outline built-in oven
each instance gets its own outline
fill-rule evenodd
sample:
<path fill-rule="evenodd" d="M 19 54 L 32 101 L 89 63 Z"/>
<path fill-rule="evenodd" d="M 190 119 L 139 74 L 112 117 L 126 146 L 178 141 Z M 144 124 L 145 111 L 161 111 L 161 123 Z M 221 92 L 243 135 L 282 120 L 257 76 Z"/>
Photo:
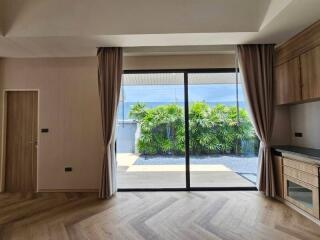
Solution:
<path fill-rule="evenodd" d="M 284 198 L 288 201 L 317 218 L 319 218 L 319 191 L 318 187 L 312 185 L 293 177 L 289 176 L 285 174 L 284 177 Z"/>

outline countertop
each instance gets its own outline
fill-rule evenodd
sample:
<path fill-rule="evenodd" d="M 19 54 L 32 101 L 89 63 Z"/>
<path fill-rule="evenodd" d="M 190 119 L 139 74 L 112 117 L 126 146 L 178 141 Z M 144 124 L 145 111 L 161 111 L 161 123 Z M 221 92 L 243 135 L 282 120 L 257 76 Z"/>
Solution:
<path fill-rule="evenodd" d="M 275 151 L 280 152 L 286 154 L 295 155 L 299 157 L 309 158 L 313 160 L 315 163 L 320 164 L 320 149 L 316 149 L 300 147 L 289 145 L 284 145 L 280 146 L 274 146 L 272 147 Z"/>

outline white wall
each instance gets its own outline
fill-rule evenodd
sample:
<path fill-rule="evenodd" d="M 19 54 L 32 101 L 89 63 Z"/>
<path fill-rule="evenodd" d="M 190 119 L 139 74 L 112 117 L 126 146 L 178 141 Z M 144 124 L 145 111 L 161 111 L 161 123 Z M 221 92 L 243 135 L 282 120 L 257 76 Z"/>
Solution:
<path fill-rule="evenodd" d="M 291 126 L 292 130 L 291 137 L 291 142 L 293 145 L 320 149 L 320 102 L 313 102 L 311 103 L 307 103 L 296 105 L 290 106 Z M 300 132 L 304 134 L 302 138 L 293 136 L 295 132 Z"/>

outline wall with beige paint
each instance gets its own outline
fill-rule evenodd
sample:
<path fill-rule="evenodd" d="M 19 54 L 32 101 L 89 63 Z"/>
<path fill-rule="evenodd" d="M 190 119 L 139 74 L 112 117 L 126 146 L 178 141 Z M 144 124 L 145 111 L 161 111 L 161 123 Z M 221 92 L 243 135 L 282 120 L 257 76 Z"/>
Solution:
<path fill-rule="evenodd" d="M 39 133 L 38 184 L 40 190 L 68 189 L 98 189 L 102 154 L 102 141 L 97 79 L 97 63 L 95 57 L 73 58 L 14 59 L 10 58 L 0 59 L 0 89 L 2 95 L 4 89 L 40 89 L 39 114 L 39 128 L 49 128 L 49 133 Z M 124 69 L 163 69 L 194 68 L 231 68 L 235 65 L 233 55 L 218 54 L 220 55 L 158 56 L 127 56 L 124 60 Z M 287 140 L 287 112 L 284 108 L 277 116 L 274 139 L 277 144 L 284 144 Z M 64 166 L 73 166 L 73 172 L 69 173 L 64 172 Z M 3 113 L 3 104 L 1 100 L 0 109 L 1 116 Z"/>
<path fill-rule="evenodd" d="M 131 70 L 140 69 L 178 69 L 201 68 L 235 68 L 235 61 L 234 54 L 218 54 L 214 55 L 210 54 L 201 54 L 199 55 L 175 55 L 167 56 L 169 55 L 147 56 L 126 56 L 124 59 L 124 69 L 133 69 Z"/>
<path fill-rule="evenodd" d="M 96 64 L 96 58 L 88 58 L 74 59 L 63 58 L 61 59 L 2 59 L 0 69 L 0 80 L 1 94 L 3 94 L 3 89 L 39 89 L 40 93 L 39 110 L 39 128 L 49 128 L 49 133 L 39 133 L 38 162 L 38 186 L 40 190 L 47 189 L 96 189 L 99 182 L 100 168 L 102 152 L 101 129 L 101 125 L 99 107 Z M 64 172 L 64 166 L 69 166 L 73 167 L 73 172 L 67 173 Z M 1 114 L 3 109 L 1 103 Z"/>

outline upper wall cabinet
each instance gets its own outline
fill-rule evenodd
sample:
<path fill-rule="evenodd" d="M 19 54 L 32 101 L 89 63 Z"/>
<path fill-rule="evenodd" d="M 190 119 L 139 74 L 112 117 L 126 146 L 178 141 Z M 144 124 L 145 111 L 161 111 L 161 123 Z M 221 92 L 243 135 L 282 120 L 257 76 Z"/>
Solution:
<path fill-rule="evenodd" d="M 298 57 L 294 58 L 294 59 L 284 63 L 276 67 L 275 68 L 275 81 L 276 103 L 277 105 L 293 103 L 297 102 L 301 100 L 301 92 L 300 69 L 300 65 L 299 67 L 300 62 Z"/>
<path fill-rule="evenodd" d="M 274 70 L 275 74 L 275 91 L 276 105 L 295 103 L 310 101 L 314 101 L 320 99 L 320 20 L 286 42 L 276 47 L 276 54 Z"/>
<path fill-rule="evenodd" d="M 320 46 L 317 47 L 305 53 L 300 56 L 301 66 L 302 90 L 302 96 L 303 100 L 310 100 L 320 98 Z"/>

